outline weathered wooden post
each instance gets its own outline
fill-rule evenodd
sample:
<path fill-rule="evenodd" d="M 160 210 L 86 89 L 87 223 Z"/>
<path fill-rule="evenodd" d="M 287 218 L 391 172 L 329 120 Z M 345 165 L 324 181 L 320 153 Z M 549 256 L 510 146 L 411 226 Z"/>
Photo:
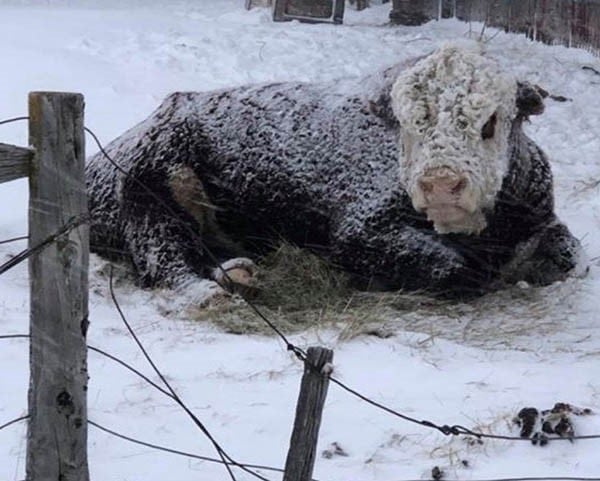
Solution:
<path fill-rule="evenodd" d="M 311 481 L 314 465 L 320 425 L 329 382 L 329 375 L 331 371 L 331 364 L 334 351 L 319 347 L 312 347 L 307 350 L 307 357 L 298 400 L 295 420 L 285 467 L 284 481 Z"/>
<path fill-rule="evenodd" d="M 30 322 L 31 345 L 30 352 L 29 424 L 28 428 L 26 474 L 27 481 L 87 481 L 89 477 L 87 459 L 87 365 L 86 334 L 88 322 L 88 266 L 89 248 L 88 227 L 84 224 L 72 230 L 31 258 L 29 263 L 31 307 Z M 29 95 L 29 115 L 30 143 L 35 150 L 30 174 L 29 245 L 34 246 L 77 217 L 87 215 L 84 170 L 84 100 L 82 94 L 35 92 Z"/>

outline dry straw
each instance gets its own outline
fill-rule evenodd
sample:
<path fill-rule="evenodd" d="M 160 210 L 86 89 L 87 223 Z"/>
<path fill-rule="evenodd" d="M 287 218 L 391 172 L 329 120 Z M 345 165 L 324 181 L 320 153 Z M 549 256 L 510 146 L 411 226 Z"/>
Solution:
<path fill-rule="evenodd" d="M 365 292 L 353 288 L 350 277 L 317 255 L 289 244 L 283 243 L 259 262 L 258 287 L 254 302 L 286 332 L 291 333 L 313 328 L 338 328 L 341 338 L 346 339 L 365 334 L 386 337 L 400 330 L 427 333 L 433 338 L 440 337 L 473 345 L 491 347 L 513 346 L 516 339 L 524 339 L 533 334 L 551 334 L 560 331 L 566 316 L 570 315 L 569 305 L 580 288 L 580 280 L 574 279 L 543 288 L 516 286 L 464 302 L 439 300 L 420 293 L 392 292 Z M 268 327 L 252 313 L 240 297 L 233 296 L 193 310 L 190 314 L 193 319 L 212 322 L 224 331 L 242 334 L 250 333 L 269 334 Z"/>

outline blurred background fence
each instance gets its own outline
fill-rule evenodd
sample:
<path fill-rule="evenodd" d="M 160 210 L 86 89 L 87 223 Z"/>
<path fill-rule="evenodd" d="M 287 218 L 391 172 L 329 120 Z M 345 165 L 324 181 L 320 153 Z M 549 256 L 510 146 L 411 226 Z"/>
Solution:
<path fill-rule="evenodd" d="M 393 4 L 390 19 L 393 24 L 418 25 L 433 19 L 454 17 L 467 22 L 475 21 L 484 23 L 489 26 L 503 29 L 507 32 L 524 33 L 529 38 L 549 44 L 559 44 L 571 47 L 583 48 L 596 54 L 600 54 L 600 0 L 393 0 Z"/>

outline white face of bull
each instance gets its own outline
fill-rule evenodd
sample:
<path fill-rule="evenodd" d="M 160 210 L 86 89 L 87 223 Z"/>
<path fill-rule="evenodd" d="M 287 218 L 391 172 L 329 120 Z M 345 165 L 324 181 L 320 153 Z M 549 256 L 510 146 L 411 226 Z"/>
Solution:
<path fill-rule="evenodd" d="M 491 208 L 508 167 L 508 141 L 512 123 L 517 113 L 515 102 L 517 90 L 517 81 L 501 73 L 496 65 L 476 51 L 449 45 L 441 48 L 400 75 L 394 84 L 391 94 L 393 112 L 400 122 L 401 130 L 399 142 L 401 182 L 411 197 L 414 209 L 425 213 L 437 232 L 477 234 L 486 226 L 484 212 Z"/>

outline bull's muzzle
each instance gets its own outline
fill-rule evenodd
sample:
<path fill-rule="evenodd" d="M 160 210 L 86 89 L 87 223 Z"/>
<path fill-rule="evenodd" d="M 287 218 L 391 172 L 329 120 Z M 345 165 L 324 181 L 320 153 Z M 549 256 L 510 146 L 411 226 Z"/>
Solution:
<path fill-rule="evenodd" d="M 468 178 L 463 175 L 459 175 L 445 169 L 442 175 L 438 175 L 434 172 L 420 177 L 417 182 L 417 186 L 423 196 L 428 204 L 453 204 L 458 200 L 468 185 Z"/>
<path fill-rule="evenodd" d="M 477 210 L 477 196 L 467 175 L 455 171 L 446 167 L 427 170 L 417 178 L 412 194 L 413 205 L 417 211 L 425 213 L 428 219 L 433 222 L 436 229 L 440 232 L 473 232 L 479 229 L 473 225 L 473 216 Z"/>

